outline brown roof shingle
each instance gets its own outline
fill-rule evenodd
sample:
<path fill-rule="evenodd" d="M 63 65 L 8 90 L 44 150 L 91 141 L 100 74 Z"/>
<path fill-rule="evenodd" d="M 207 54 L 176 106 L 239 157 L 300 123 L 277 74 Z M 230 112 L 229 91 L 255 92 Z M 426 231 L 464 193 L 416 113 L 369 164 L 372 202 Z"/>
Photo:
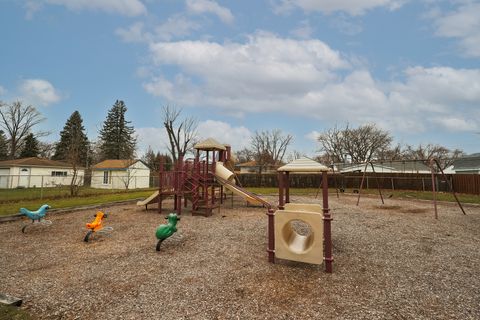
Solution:
<path fill-rule="evenodd" d="M 91 168 L 96 169 L 125 169 L 127 168 L 133 164 L 139 161 L 140 160 L 124 159 L 108 159 L 96 164 Z"/>
<path fill-rule="evenodd" d="M 26 158 L 10 160 L 0 161 L 0 167 L 24 166 L 45 167 L 54 167 L 71 168 L 72 166 L 68 163 L 60 161 L 53 160 L 42 158 L 32 157 L 28 157 L 30 158 Z"/>

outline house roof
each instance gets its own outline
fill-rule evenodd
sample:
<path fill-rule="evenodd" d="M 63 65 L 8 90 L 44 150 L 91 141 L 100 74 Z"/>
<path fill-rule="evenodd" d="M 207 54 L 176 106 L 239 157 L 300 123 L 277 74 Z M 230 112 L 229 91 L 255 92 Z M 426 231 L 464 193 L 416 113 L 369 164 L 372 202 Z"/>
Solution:
<path fill-rule="evenodd" d="M 68 163 L 60 161 L 52 160 L 44 158 L 32 157 L 28 157 L 30 158 L 26 158 L 10 160 L 0 161 L 0 167 L 11 167 L 18 166 L 39 167 L 53 167 L 70 168 L 73 166 Z"/>
<path fill-rule="evenodd" d="M 380 172 L 383 170 L 395 171 L 400 172 L 410 173 L 423 172 L 431 172 L 430 167 L 420 161 L 380 161 L 378 162 L 372 162 L 373 165 L 376 171 Z M 359 170 L 363 172 L 365 167 L 365 163 L 360 164 L 348 164 L 344 165 L 338 164 L 337 166 L 340 172 L 345 172 L 357 171 Z M 367 166 L 367 170 L 371 170 L 371 165 Z"/>
<path fill-rule="evenodd" d="M 224 151 L 226 149 L 225 145 L 222 144 L 212 138 L 209 138 L 205 140 L 198 143 L 194 146 L 194 149 L 207 151 L 218 150 Z"/>
<path fill-rule="evenodd" d="M 474 154 L 472 155 L 460 158 L 454 161 L 454 171 L 459 171 L 480 170 L 480 154 Z"/>
<path fill-rule="evenodd" d="M 319 172 L 328 171 L 329 169 L 328 167 L 318 162 L 306 157 L 302 157 L 291 162 L 277 169 L 277 171 L 298 172 Z"/>
<path fill-rule="evenodd" d="M 246 162 L 236 165 L 239 167 L 254 167 L 258 166 L 255 160 L 253 160 L 251 161 Z"/>
<path fill-rule="evenodd" d="M 125 169 L 141 160 L 125 159 L 108 159 L 103 161 L 92 166 L 92 169 L 96 170 L 101 169 Z"/>

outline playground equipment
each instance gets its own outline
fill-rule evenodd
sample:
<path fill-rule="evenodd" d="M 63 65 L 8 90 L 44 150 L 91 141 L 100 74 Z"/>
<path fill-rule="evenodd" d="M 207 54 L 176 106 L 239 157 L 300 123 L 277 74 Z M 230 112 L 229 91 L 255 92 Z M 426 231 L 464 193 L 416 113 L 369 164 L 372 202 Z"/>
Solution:
<path fill-rule="evenodd" d="M 158 211 L 162 212 L 162 201 L 169 197 L 174 197 L 174 206 L 173 210 L 179 215 L 181 215 L 183 198 L 183 207 L 187 207 L 187 202 L 190 201 L 192 206 L 192 215 L 199 215 L 208 216 L 212 215 L 214 209 L 219 207 L 223 202 L 226 188 L 233 193 L 240 196 L 249 203 L 255 205 L 264 205 L 263 201 L 258 199 L 258 197 L 245 190 L 235 182 L 235 174 L 226 167 L 231 163 L 231 149 L 229 145 L 224 145 L 219 143 L 213 139 L 209 138 L 195 145 L 196 154 L 194 159 L 185 161 L 181 158 L 173 165 L 173 170 L 165 171 L 163 162 L 160 164 L 159 177 L 159 190 L 146 199 L 142 201 L 137 202 L 137 205 L 144 205 L 147 210 L 148 204 L 158 203 Z"/>
<path fill-rule="evenodd" d="M 332 265 L 333 261 L 332 252 L 331 229 L 331 217 L 328 206 L 328 168 L 308 158 L 300 158 L 278 169 L 279 193 L 279 209 L 275 212 L 270 209 L 268 213 L 268 248 L 267 250 L 270 262 L 275 263 L 275 258 L 316 264 L 320 264 L 325 260 L 325 269 L 327 273 L 332 273 L 333 270 Z M 289 185 L 289 177 L 291 172 L 317 172 L 322 174 L 322 185 L 323 207 L 317 204 L 294 204 L 290 203 Z M 306 233 L 299 232 L 294 226 L 295 222 L 301 222 L 308 229 Z"/>
<path fill-rule="evenodd" d="M 109 234 L 112 230 L 113 232 L 113 227 L 104 227 L 103 224 L 103 219 L 108 217 L 109 216 L 101 211 L 99 211 L 94 215 L 95 219 L 91 222 L 86 224 L 87 229 L 89 229 L 89 230 L 85 236 L 84 239 L 85 242 L 88 242 L 90 238 L 94 233 L 101 234 Z"/>
<path fill-rule="evenodd" d="M 156 233 L 156 237 L 158 240 L 156 247 L 156 251 L 160 251 L 160 247 L 163 241 L 170 237 L 171 236 L 177 231 L 176 227 L 177 223 L 180 219 L 175 213 L 169 213 L 171 214 L 164 218 L 168 220 L 167 224 L 162 224 L 157 227 Z"/>
<path fill-rule="evenodd" d="M 38 224 L 48 226 L 52 224 L 52 221 L 48 220 L 45 219 L 46 214 L 49 209 L 52 208 L 47 204 L 43 204 L 39 209 L 35 211 L 31 211 L 25 208 L 20 208 L 20 213 L 33 221 L 32 222 L 31 224 L 27 224 L 22 227 L 22 233 L 25 233 L 28 226 L 36 225 Z"/>
<path fill-rule="evenodd" d="M 421 160 L 423 162 L 428 164 L 431 174 L 432 188 L 434 211 L 434 215 L 435 219 L 438 219 L 437 198 L 436 184 L 437 172 L 439 171 L 444 182 L 446 182 L 449 188 L 449 190 L 454 197 L 458 206 L 464 215 L 467 215 L 462 205 L 457 196 L 452 183 L 446 176 L 438 160 L 434 158 L 429 160 Z M 365 167 L 363 171 L 363 174 L 358 192 L 357 205 L 358 207 L 360 200 L 361 192 L 364 184 L 365 178 L 367 171 L 367 167 L 370 165 L 376 181 L 379 194 L 382 204 L 384 204 L 384 198 L 382 192 L 381 184 L 379 183 L 373 160 L 365 163 Z M 420 160 L 402 160 L 397 162 L 407 162 L 418 161 Z"/>

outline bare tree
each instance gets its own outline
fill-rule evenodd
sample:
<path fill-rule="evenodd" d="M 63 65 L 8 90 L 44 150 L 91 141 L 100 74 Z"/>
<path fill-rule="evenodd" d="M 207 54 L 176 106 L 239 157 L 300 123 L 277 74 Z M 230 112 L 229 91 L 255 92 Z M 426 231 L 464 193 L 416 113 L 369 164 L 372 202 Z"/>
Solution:
<path fill-rule="evenodd" d="M 277 129 L 272 131 L 264 131 L 260 132 L 256 131 L 251 141 L 251 145 L 254 153 L 255 160 L 260 168 L 260 174 L 267 165 L 279 165 L 282 161 L 286 152 L 287 148 L 292 141 L 294 137 L 288 134 L 284 136 L 281 131 Z"/>
<path fill-rule="evenodd" d="M 50 159 L 52 158 L 55 152 L 55 143 L 40 141 L 39 144 L 39 151 L 40 149 L 39 155 L 41 158 L 45 158 Z"/>
<path fill-rule="evenodd" d="M 182 110 L 174 108 L 176 107 L 166 106 L 163 109 L 163 116 L 164 126 L 167 132 L 169 140 L 168 149 L 172 157 L 174 164 L 180 157 L 184 157 L 187 152 L 191 150 L 197 141 L 197 128 L 198 124 L 196 119 L 192 117 L 188 117 L 181 120 L 179 118 Z"/>
<path fill-rule="evenodd" d="M 244 148 L 235 152 L 235 156 L 236 160 L 240 163 L 243 163 L 255 160 L 255 156 L 253 151 L 247 148 Z"/>
<path fill-rule="evenodd" d="M 0 127 L 4 128 L 7 135 L 7 139 L 9 150 L 9 159 L 14 159 L 18 153 L 26 137 L 31 131 L 34 126 L 44 120 L 40 113 L 33 106 L 29 105 L 25 106 L 19 100 L 10 104 L 0 102 Z"/>
<path fill-rule="evenodd" d="M 457 149 L 451 150 L 445 147 L 439 145 L 429 144 L 423 145 L 421 144 L 417 147 L 407 146 L 405 158 L 412 160 L 426 160 L 437 159 L 440 163 L 442 170 L 453 164 L 456 159 L 464 155 L 464 151 Z"/>
<path fill-rule="evenodd" d="M 287 157 L 287 161 L 289 161 L 290 162 L 306 156 L 305 154 L 297 150 L 293 150 Z"/>
<path fill-rule="evenodd" d="M 323 157 L 330 162 L 341 163 L 345 163 L 347 160 L 347 156 L 346 149 L 344 145 L 344 130 L 348 130 L 348 124 L 346 129 L 340 129 L 336 124 L 334 127 L 320 134 L 317 139 L 321 146 L 321 151 L 323 151 L 327 154 Z"/>
<path fill-rule="evenodd" d="M 400 144 L 398 144 L 392 148 L 388 148 L 380 149 L 376 154 L 378 160 L 387 161 L 404 160 L 406 156 L 407 150 L 403 148 Z"/>
<path fill-rule="evenodd" d="M 364 125 L 357 128 L 350 128 L 348 124 L 345 128 L 341 129 L 336 126 L 319 135 L 318 140 L 322 146 L 322 150 L 326 152 L 331 160 L 335 162 L 345 162 L 348 158 L 353 162 L 359 163 L 372 160 L 377 157 L 381 151 L 389 149 L 392 139 L 389 132 L 378 128 L 373 124 Z"/>

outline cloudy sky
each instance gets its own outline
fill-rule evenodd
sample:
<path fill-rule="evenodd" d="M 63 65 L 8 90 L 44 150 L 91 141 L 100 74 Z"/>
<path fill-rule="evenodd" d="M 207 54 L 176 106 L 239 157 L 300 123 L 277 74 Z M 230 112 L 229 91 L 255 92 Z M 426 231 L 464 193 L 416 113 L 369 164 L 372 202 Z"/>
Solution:
<path fill-rule="evenodd" d="M 164 134 L 161 124 L 161 107 L 168 104 L 183 108 L 183 114 L 197 118 L 202 136 L 229 143 L 236 149 L 248 146 L 250 137 L 255 131 L 279 129 L 294 136 L 293 149 L 312 156 L 318 148 L 314 136 L 334 126 L 375 124 L 391 133 L 397 143 L 414 145 L 432 143 L 462 149 L 468 153 L 480 152 L 480 1 L 462 0 L 247 0 L 240 1 L 184 0 L 2 0 L 0 6 L 0 99 L 7 102 L 20 99 L 37 107 L 47 119 L 41 126 L 53 132 L 47 139 L 55 141 L 67 119 L 74 110 L 80 111 L 90 138 L 95 139 L 108 110 L 117 99 L 124 100 L 128 108 L 127 119 L 131 120 L 138 134 L 140 155 L 149 144 L 156 150 L 165 149 Z"/>

